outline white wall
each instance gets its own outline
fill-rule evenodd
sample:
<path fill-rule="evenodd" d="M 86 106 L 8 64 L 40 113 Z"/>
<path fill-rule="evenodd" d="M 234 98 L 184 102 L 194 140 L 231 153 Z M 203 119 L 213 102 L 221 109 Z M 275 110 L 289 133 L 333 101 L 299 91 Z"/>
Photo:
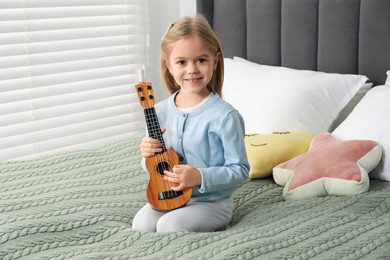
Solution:
<path fill-rule="evenodd" d="M 149 6 L 150 22 L 149 20 L 150 41 L 150 45 L 148 49 L 148 63 L 146 69 L 146 76 L 144 80 L 150 81 L 153 83 L 153 87 L 157 100 L 160 101 L 169 96 L 169 94 L 161 83 L 159 73 L 159 45 L 162 37 L 170 23 L 183 16 L 196 14 L 196 0 L 148 0 Z"/>

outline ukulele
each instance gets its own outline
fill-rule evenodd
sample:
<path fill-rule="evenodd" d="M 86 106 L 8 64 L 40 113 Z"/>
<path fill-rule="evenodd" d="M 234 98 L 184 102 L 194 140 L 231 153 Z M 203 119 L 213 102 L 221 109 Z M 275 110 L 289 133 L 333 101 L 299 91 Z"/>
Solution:
<path fill-rule="evenodd" d="M 171 188 L 179 185 L 165 180 L 164 179 L 164 170 L 172 171 L 173 166 L 178 164 L 178 155 L 172 150 L 166 149 L 156 112 L 154 106 L 155 100 L 151 82 L 142 82 L 134 86 L 136 90 L 141 106 L 144 108 L 144 113 L 149 136 L 160 141 L 162 145 L 162 151 L 157 153 L 151 157 L 145 158 L 145 163 L 150 177 L 147 188 L 146 193 L 147 198 L 152 207 L 158 210 L 167 211 L 184 206 L 192 196 L 192 188 L 187 188 L 181 191 L 173 191 Z"/>

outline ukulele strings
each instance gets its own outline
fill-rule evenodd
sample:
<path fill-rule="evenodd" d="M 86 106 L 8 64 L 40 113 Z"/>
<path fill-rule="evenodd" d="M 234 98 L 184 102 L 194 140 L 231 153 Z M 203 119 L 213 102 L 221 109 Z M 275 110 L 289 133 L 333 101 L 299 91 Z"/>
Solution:
<path fill-rule="evenodd" d="M 158 154 L 157 156 L 160 158 L 162 169 L 164 172 L 166 170 L 171 172 L 173 171 L 173 167 L 171 170 L 171 168 L 166 147 L 162 137 L 162 133 L 158 123 L 157 118 L 153 118 L 155 119 L 155 124 L 153 124 L 155 132 L 156 133 L 159 140 L 161 141 L 162 145 L 163 152 Z M 171 182 L 168 181 L 163 178 L 163 176 L 161 176 L 161 179 L 164 180 L 166 189 L 165 192 L 169 192 L 171 196 L 172 196 L 174 192 L 175 191 L 171 190 Z"/>
<path fill-rule="evenodd" d="M 150 130 L 149 134 L 150 136 L 153 132 L 154 133 L 158 136 L 153 136 L 153 138 L 156 138 L 162 142 L 162 146 L 163 150 L 161 153 L 155 153 L 155 156 L 154 156 L 156 163 L 155 165 L 160 165 L 159 169 L 163 171 L 162 174 L 164 174 L 164 171 L 169 171 L 169 163 L 168 158 L 165 157 L 169 156 L 165 153 L 166 149 L 164 142 L 163 142 L 161 129 L 159 129 L 159 125 L 158 120 L 156 117 L 156 113 L 150 110 L 146 110 L 147 118 L 147 119 L 152 121 L 148 123 L 149 127 L 150 127 L 149 132 Z M 161 176 L 159 176 L 161 187 L 166 189 L 166 190 L 162 192 L 168 191 L 171 193 L 173 192 L 170 187 L 170 182 L 166 180 Z M 148 98 L 144 97 L 143 96 L 143 101 L 144 103 L 148 102 L 148 108 L 153 109 L 153 104 L 151 100 L 153 98 L 154 98 L 152 94 L 150 94 L 151 89 L 148 89 L 149 93 L 149 94 Z M 164 162 L 168 162 L 167 166 Z M 161 173 L 157 171 L 159 175 Z M 159 163 L 160 160 L 160 164 Z"/>
<path fill-rule="evenodd" d="M 148 121 L 147 127 L 148 126 L 149 127 L 148 131 L 150 137 L 153 133 L 157 133 L 156 130 L 155 121 L 153 117 L 153 112 L 148 109 L 151 109 L 152 109 L 152 107 L 149 103 L 148 105 L 144 107 L 148 107 L 149 108 L 146 110 L 146 118 Z M 159 167 L 159 161 L 161 161 L 165 158 L 163 158 L 162 153 L 155 153 L 154 157 L 155 163 L 156 161 L 155 166 Z M 167 182 L 162 178 L 158 175 L 160 182 L 162 188 L 165 188 L 167 186 Z M 162 167 L 156 169 L 157 174 L 161 174 L 159 173 L 161 172 L 157 171 L 162 169 L 164 171 L 168 169 L 165 169 L 165 166 L 164 163 L 160 164 Z M 148 102 L 145 100 L 150 100 L 143 97 L 143 103 L 144 103 Z M 155 138 L 155 136 L 152 136 L 152 138 Z"/>

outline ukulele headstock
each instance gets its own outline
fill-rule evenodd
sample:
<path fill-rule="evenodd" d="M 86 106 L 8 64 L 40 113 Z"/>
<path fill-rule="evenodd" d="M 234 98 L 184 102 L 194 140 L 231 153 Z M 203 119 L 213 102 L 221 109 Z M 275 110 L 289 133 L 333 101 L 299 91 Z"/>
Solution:
<path fill-rule="evenodd" d="M 142 107 L 145 109 L 151 108 L 154 107 L 155 100 L 154 96 L 154 92 L 152 87 L 152 83 L 150 82 L 139 82 L 141 83 L 135 85 L 135 89 L 138 96 L 138 98 Z"/>

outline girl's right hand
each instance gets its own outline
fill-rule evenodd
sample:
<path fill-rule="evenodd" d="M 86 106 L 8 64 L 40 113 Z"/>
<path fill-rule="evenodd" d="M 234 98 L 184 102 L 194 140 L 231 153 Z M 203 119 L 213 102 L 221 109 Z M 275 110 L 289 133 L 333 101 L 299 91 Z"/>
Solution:
<path fill-rule="evenodd" d="M 155 155 L 155 153 L 161 152 L 162 150 L 162 145 L 158 139 L 154 139 L 146 136 L 146 137 L 143 138 L 140 145 L 140 149 L 141 155 L 145 158 L 151 157 Z M 161 128 L 162 133 L 164 134 L 165 132 L 165 128 Z"/>

